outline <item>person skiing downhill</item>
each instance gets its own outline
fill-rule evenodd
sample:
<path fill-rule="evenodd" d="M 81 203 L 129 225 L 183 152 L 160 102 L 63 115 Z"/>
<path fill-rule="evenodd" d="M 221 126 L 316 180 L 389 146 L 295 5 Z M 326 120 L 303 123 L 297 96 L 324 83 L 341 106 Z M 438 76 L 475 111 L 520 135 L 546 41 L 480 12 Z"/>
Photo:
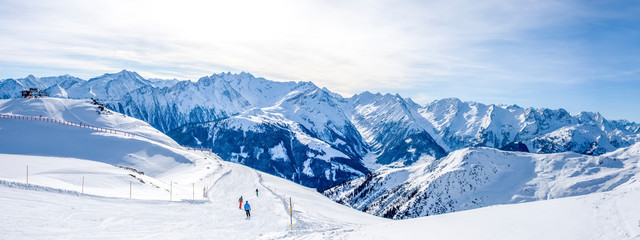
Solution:
<path fill-rule="evenodd" d="M 258 198 L 258 189 L 256 189 L 256 195 Z"/>
<path fill-rule="evenodd" d="M 250 212 L 251 208 L 249 203 L 248 202 L 247 200 L 244 207 L 246 214 L 247 218 L 250 218 L 251 217 Z"/>
<path fill-rule="evenodd" d="M 239 209 L 242 209 L 243 198 L 242 195 L 239 199 Z"/>

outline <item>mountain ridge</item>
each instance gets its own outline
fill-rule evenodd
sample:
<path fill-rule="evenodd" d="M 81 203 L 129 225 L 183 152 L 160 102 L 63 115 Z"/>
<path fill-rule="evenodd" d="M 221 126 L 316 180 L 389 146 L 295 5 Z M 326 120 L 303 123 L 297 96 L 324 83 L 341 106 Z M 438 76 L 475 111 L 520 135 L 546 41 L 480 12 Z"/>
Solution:
<path fill-rule="evenodd" d="M 442 158 L 455 150 L 471 147 L 484 147 L 501 148 L 518 143 L 534 153 L 555 153 L 569 151 L 590 155 L 599 155 L 632 145 L 640 140 L 640 125 L 626 120 L 608 120 L 598 113 L 583 112 L 572 114 L 563 109 L 523 108 L 516 105 L 501 105 L 464 102 L 456 98 L 443 99 L 420 105 L 397 94 L 376 94 L 365 92 L 346 98 L 309 82 L 277 82 L 257 77 L 245 72 L 234 74 L 227 72 L 203 77 L 196 81 L 173 81 L 166 84 L 155 84 L 134 72 L 125 70 L 112 74 L 105 74 L 87 81 L 66 75 L 50 78 L 44 83 L 33 76 L 20 80 L 0 80 L 0 98 L 16 97 L 17 88 L 31 86 L 49 89 L 53 96 L 65 98 L 96 98 L 115 111 L 141 119 L 185 145 L 212 148 L 215 153 L 226 156 L 225 160 L 239 162 L 288 179 L 307 179 L 304 185 L 321 189 L 365 175 L 383 166 L 401 167 Z M 265 128 L 279 134 L 275 138 L 265 135 Z M 283 165 L 280 160 L 285 154 L 290 162 Z M 318 157 L 331 152 L 334 159 Z M 320 166 L 331 166 L 328 174 Z M 304 154 L 292 154 L 293 150 Z"/>

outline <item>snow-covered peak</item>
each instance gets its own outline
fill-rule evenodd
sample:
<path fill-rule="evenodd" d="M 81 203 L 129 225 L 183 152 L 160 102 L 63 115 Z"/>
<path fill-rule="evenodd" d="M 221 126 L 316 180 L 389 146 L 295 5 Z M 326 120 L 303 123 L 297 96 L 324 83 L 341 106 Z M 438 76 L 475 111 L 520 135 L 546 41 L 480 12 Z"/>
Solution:
<path fill-rule="evenodd" d="M 280 101 L 275 106 L 266 108 L 265 111 L 279 113 L 291 120 L 303 126 L 314 134 L 318 138 L 339 149 L 345 149 L 347 155 L 356 158 L 360 158 L 364 153 L 362 140 L 357 131 L 341 107 L 347 102 L 341 97 L 335 95 L 312 84 L 308 84 L 303 82 L 298 85 Z"/>
<path fill-rule="evenodd" d="M 350 99 L 354 99 L 351 101 L 358 101 L 371 102 L 372 100 L 373 99 L 381 95 L 379 92 L 374 94 L 368 91 L 364 91 L 364 92 L 358 94 L 354 94 Z"/>
<path fill-rule="evenodd" d="M 585 111 L 581 112 L 574 116 L 581 122 L 584 123 L 600 124 L 603 124 L 604 120 L 604 117 L 598 112 L 592 113 L 594 112 L 583 112 Z"/>
<path fill-rule="evenodd" d="M 454 108 L 464 103 L 459 98 L 455 98 L 451 97 L 453 98 L 446 98 L 438 100 L 436 100 L 426 105 L 429 106 L 448 107 L 454 107 Z M 467 102 L 470 103 L 472 102 Z"/>
<path fill-rule="evenodd" d="M 36 76 L 29 74 L 31 75 L 28 75 L 25 79 L 25 80 L 34 81 L 38 81 L 39 79 L 35 77 Z"/>
<path fill-rule="evenodd" d="M 135 81 L 145 82 L 147 81 L 136 72 L 126 71 L 128 70 L 124 69 L 123 70 L 117 73 L 106 73 L 102 75 L 88 80 L 89 82 L 98 81 L 102 81 L 107 82 L 113 80 L 119 80 L 124 81 L 122 80 Z"/>
<path fill-rule="evenodd" d="M 350 117 L 352 121 L 362 135 L 365 141 L 374 153 L 375 162 L 379 164 L 392 164 L 409 165 L 421 159 L 428 158 L 438 158 L 445 155 L 445 151 L 436 140 L 432 138 L 433 132 L 433 126 L 417 112 L 419 106 L 412 102 L 408 102 L 398 95 L 374 93 L 364 92 L 348 99 L 352 109 Z"/>
<path fill-rule="evenodd" d="M 26 89 L 32 87 L 42 88 L 48 86 L 50 81 L 43 81 L 42 79 L 38 78 L 33 75 L 29 75 L 25 78 L 12 80 L 23 86 Z"/>
<path fill-rule="evenodd" d="M 46 83 L 51 85 L 56 84 L 67 81 L 75 82 L 79 82 L 86 81 L 82 79 L 68 74 L 64 74 L 64 75 L 49 77 L 44 77 L 40 78 L 42 81 Z"/>
<path fill-rule="evenodd" d="M 207 78 L 217 78 L 224 79 L 228 81 L 234 80 L 236 79 L 240 79 L 255 78 L 252 74 L 247 72 L 241 71 L 240 73 L 236 73 L 226 72 L 215 73 L 210 76 L 206 77 Z"/>
<path fill-rule="evenodd" d="M 164 79 L 153 78 L 149 79 L 146 79 L 153 87 L 160 88 L 170 87 L 175 86 L 178 82 L 179 84 L 180 80 L 173 78 L 175 79 Z"/>
<path fill-rule="evenodd" d="M 285 97 L 289 93 L 300 87 L 299 84 L 294 82 L 280 82 L 272 81 L 262 78 L 256 78 L 250 74 L 247 73 L 243 74 L 239 74 L 231 78 L 227 78 L 228 83 L 246 99 L 249 101 L 252 106 L 260 108 L 272 106 Z"/>
<path fill-rule="evenodd" d="M 66 89 L 69 98 L 74 98 L 78 99 L 83 98 L 94 98 L 102 100 L 116 100 L 121 98 L 128 93 L 144 86 L 151 86 L 151 84 L 138 74 L 136 72 L 132 72 L 125 70 L 123 70 L 117 73 L 108 73 L 101 76 L 90 79 L 86 82 L 82 82 L 79 84 L 74 84 Z"/>

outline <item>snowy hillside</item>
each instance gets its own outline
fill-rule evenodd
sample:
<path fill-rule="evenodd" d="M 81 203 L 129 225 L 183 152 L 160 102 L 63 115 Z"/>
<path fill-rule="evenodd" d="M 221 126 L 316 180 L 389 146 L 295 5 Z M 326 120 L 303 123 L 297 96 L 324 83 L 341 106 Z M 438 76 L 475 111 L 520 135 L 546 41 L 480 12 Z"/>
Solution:
<path fill-rule="evenodd" d="M 412 218 L 477 208 L 499 204 L 515 203 L 558 198 L 600 192 L 609 191 L 640 176 L 640 143 L 600 156 L 588 156 L 575 153 L 541 154 L 506 152 L 489 148 L 468 148 L 456 151 L 444 158 L 403 168 L 383 168 L 367 176 L 341 185 L 326 191 L 325 195 L 339 202 L 369 213 L 389 218 L 398 219 Z"/>
<path fill-rule="evenodd" d="M 25 171 L 29 171 L 30 182 L 45 186 L 77 191 L 81 188 L 82 180 L 86 178 L 86 193 L 105 196 L 129 196 L 129 184 L 137 189 L 134 198 L 157 199 L 167 199 L 171 186 L 170 180 L 190 184 L 208 174 L 219 165 L 214 156 L 205 158 L 200 154 L 185 149 L 168 137 L 146 123 L 139 120 L 106 110 L 101 109 L 88 100 L 75 100 L 51 98 L 40 98 L 36 99 L 22 99 L 0 100 L 0 150 L 2 170 L 0 178 L 9 181 L 22 181 L 26 179 Z M 192 176 L 175 175 L 173 171 L 188 171 Z M 177 182 L 172 193 L 179 194 L 181 188 Z M 201 165 L 202 169 L 192 167 Z"/>
<path fill-rule="evenodd" d="M 335 238 L 354 239 L 408 239 L 419 238 L 442 239 L 477 239 L 484 240 L 507 239 L 529 239 L 533 240 L 542 239 L 640 239 L 640 208 L 637 202 L 640 197 L 640 186 L 636 177 L 633 183 L 610 192 L 596 193 L 582 196 L 508 205 L 500 205 L 460 212 L 368 225 Z"/>

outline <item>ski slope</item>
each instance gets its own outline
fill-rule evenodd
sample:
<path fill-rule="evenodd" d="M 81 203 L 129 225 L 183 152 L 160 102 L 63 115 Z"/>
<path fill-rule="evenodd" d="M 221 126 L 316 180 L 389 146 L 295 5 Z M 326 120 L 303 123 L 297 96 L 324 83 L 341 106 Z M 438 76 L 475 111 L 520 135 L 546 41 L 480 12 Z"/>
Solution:
<path fill-rule="evenodd" d="M 401 238 L 468 239 L 640 239 L 640 208 L 636 202 L 640 197 L 640 185 L 635 177 L 613 191 L 576 197 L 509 205 L 500 205 L 449 214 L 396 221 L 376 217 L 333 202 L 314 190 L 238 164 L 222 161 L 216 155 L 184 149 L 142 121 L 118 114 L 98 114 L 90 101 L 58 99 L 15 99 L 0 101 L 0 114 L 20 116 L 41 116 L 71 122 L 79 121 L 118 132 L 136 133 L 131 136 L 36 120 L 0 118 L 0 239 L 397 239 Z M 252 205 L 252 217 L 247 219 L 243 210 L 237 209 L 240 195 Z M 293 205 L 293 218 L 289 216 L 289 199 Z M 29 184 L 25 182 L 29 165 Z"/>
<path fill-rule="evenodd" d="M 636 201 L 640 198 L 640 189 L 637 184 L 624 187 L 610 192 L 590 194 L 583 196 L 509 205 L 500 205 L 467 211 L 406 220 L 392 221 L 371 216 L 329 201 L 311 189 L 232 163 L 223 163 L 224 174 L 214 184 L 208 195 L 209 201 L 132 200 L 120 198 L 92 196 L 17 183 L 0 182 L 0 218 L 12 220 L 0 225 L 0 231 L 6 239 L 47 239 L 51 238 L 74 239 L 111 239 L 116 238 L 139 239 L 353 239 L 397 239 L 408 238 L 457 239 L 640 239 L 640 208 Z M 238 209 L 237 198 L 242 194 L 253 207 L 251 219 L 246 219 L 243 211 Z M 290 230 L 286 199 L 290 197 L 294 199 L 293 231 Z M 259 188 L 260 196 L 255 196 L 255 188 Z"/>
<path fill-rule="evenodd" d="M 140 239 L 251 239 L 298 238 L 310 233 L 340 231 L 350 226 L 354 227 L 364 223 L 376 223 L 389 221 L 360 212 L 332 202 L 313 190 L 253 170 L 243 166 L 231 163 L 224 163 L 221 169 L 224 173 L 209 191 L 206 201 L 193 201 L 141 200 L 111 197 L 101 197 L 24 184 L 0 181 L 0 212 L 2 219 L 15 219 L 0 226 L 0 230 L 7 239 L 43 239 L 52 237 L 67 239 L 112 239 L 117 238 Z M 247 219 L 243 210 L 238 209 L 238 199 L 241 194 L 252 206 L 252 218 Z M 289 205 L 284 196 L 293 198 L 293 221 L 294 231 L 290 231 Z M 255 188 L 259 189 L 260 197 L 255 196 Z"/>

